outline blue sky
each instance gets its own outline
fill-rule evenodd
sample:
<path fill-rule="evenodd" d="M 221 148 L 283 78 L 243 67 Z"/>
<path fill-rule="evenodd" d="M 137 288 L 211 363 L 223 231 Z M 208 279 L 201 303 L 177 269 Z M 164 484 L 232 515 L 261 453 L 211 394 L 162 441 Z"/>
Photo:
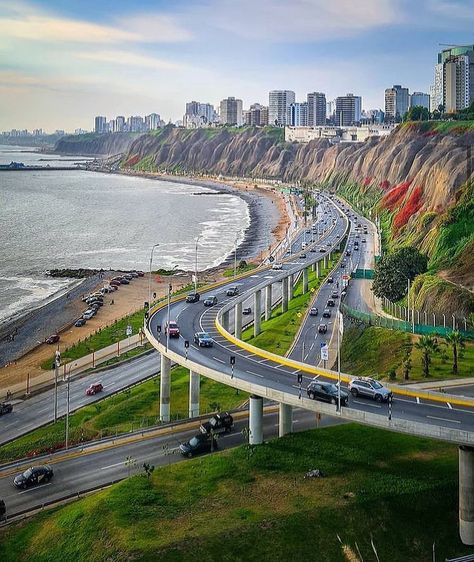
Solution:
<path fill-rule="evenodd" d="M 428 91 L 440 43 L 474 44 L 474 0 L 134 0 L 0 0 L 0 130 L 14 128 L 91 128 L 94 115 L 103 114 L 109 117 L 157 112 L 166 120 L 182 117 L 185 102 L 193 99 L 217 105 L 220 99 L 232 95 L 243 99 L 245 108 L 254 102 L 266 103 L 270 89 L 293 89 L 301 102 L 309 91 L 324 91 L 330 100 L 349 91 L 362 96 L 364 109 L 383 107 L 383 90 L 395 83 L 409 87 L 410 91 Z"/>

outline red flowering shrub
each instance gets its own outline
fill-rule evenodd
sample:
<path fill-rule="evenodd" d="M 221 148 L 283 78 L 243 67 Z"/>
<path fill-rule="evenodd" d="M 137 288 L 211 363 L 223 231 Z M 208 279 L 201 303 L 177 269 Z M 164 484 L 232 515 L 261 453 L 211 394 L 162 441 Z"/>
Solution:
<path fill-rule="evenodd" d="M 140 157 L 138 154 L 131 157 L 126 161 L 125 166 L 129 167 L 132 166 L 133 166 L 139 162 L 140 158 Z"/>
<path fill-rule="evenodd" d="M 381 206 L 389 210 L 393 210 L 398 207 L 401 202 L 405 196 L 411 184 L 411 179 L 394 187 L 383 197 L 381 202 Z"/>
<path fill-rule="evenodd" d="M 406 201 L 404 205 L 398 212 L 395 217 L 393 221 L 393 228 L 395 232 L 397 231 L 408 222 L 409 218 L 414 214 L 419 211 L 423 203 L 421 199 L 422 198 L 423 190 L 421 186 L 417 186 L 412 192 Z"/>
<path fill-rule="evenodd" d="M 387 191 L 389 188 L 390 190 L 390 182 L 387 180 L 382 180 L 384 181 L 380 182 L 379 186 L 382 190 Z"/>
<path fill-rule="evenodd" d="M 371 177 L 365 177 L 362 183 L 362 184 L 364 187 L 368 187 L 371 183 L 373 178 Z"/>

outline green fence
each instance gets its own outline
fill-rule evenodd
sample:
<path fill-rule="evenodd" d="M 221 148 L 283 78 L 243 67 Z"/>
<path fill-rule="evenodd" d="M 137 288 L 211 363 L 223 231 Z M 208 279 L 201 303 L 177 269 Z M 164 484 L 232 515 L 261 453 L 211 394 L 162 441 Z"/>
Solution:
<path fill-rule="evenodd" d="M 356 269 L 355 272 L 352 272 L 351 277 L 354 279 L 374 279 L 374 270 L 370 269 Z"/>
<path fill-rule="evenodd" d="M 341 309 L 342 313 L 356 320 L 358 320 L 368 325 L 375 326 L 412 333 L 420 335 L 437 335 L 443 337 L 453 332 L 453 328 L 440 326 L 434 326 L 423 324 L 413 323 L 393 318 L 385 317 L 370 313 L 363 312 L 341 303 Z M 474 339 L 474 331 L 459 330 L 463 337 L 467 339 Z"/>

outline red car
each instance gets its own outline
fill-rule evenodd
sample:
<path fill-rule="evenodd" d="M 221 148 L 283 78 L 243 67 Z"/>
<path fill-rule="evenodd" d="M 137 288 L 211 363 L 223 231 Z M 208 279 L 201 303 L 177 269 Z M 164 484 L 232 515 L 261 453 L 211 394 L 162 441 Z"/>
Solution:
<path fill-rule="evenodd" d="M 180 331 L 178 326 L 176 322 L 174 321 L 170 321 L 168 325 L 168 322 L 165 327 L 165 334 L 169 333 L 169 337 L 178 337 L 178 339 L 180 335 Z"/>
<path fill-rule="evenodd" d="M 102 391 L 103 390 L 103 386 L 102 383 L 98 382 L 90 385 L 86 390 L 86 395 L 91 396 L 96 394 Z"/>
<path fill-rule="evenodd" d="M 53 344 L 59 342 L 60 338 L 61 337 L 57 334 L 53 334 L 45 340 L 45 343 L 48 344 Z"/>

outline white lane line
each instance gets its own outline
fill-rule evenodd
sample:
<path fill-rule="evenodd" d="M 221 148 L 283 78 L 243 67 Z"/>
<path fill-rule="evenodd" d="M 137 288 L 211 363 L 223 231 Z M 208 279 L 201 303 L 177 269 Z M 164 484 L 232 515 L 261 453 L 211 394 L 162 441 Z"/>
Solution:
<path fill-rule="evenodd" d="M 419 397 L 416 397 L 416 400 L 417 404 L 420 404 L 420 400 Z"/>
<path fill-rule="evenodd" d="M 446 402 L 447 405 L 449 409 L 453 409 L 452 405 L 448 402 Z"/>
<path fill-rule="evenodd" d="M 252 371 L 246 370 L 246 372 L 252 375 L 259 376 L 257 377 L 264 378 L 264 375 L 257 373 Z"/>
<path fill-rule="evenodd" d="M 31 492 L 52 484 L 53 483 L 49 482 L 48 483 L 32 488 L 28 489 L 23 491 L 18 494 L 19 495 Z"/>
<path fill-rule="evenodd" d="M 461 424 L 461 421 L 457 420 L 453 420 L 445 418 L 438 417 L 434 416 L 429 416 L 428 414 L 427 418 L 443 421 L 451 423 L 456 423 Z"/>
<path fill-rule="evenodd" d="M 353 403 L 361 404 L 362 405 L 371 407 L 378 408 L 380 409 L 382 406 L 376 404 L 368 403 L 370 402 L 365 402 L 354 400 L 353 399 Z"/>
<path fill-rule="evenodd" d="M 121 462 L 110 465 L 103 467 L 99 468 L 102 470 L 104 470 L 115 467 L 122 465 L 124 465 L 124 461 L 121 461 Z"/>
<path fill-rule="evenodd" d="M 213 357 L 213 359 L 223 364 L 225 364 L 225 361 L 215 357 Z"/>

